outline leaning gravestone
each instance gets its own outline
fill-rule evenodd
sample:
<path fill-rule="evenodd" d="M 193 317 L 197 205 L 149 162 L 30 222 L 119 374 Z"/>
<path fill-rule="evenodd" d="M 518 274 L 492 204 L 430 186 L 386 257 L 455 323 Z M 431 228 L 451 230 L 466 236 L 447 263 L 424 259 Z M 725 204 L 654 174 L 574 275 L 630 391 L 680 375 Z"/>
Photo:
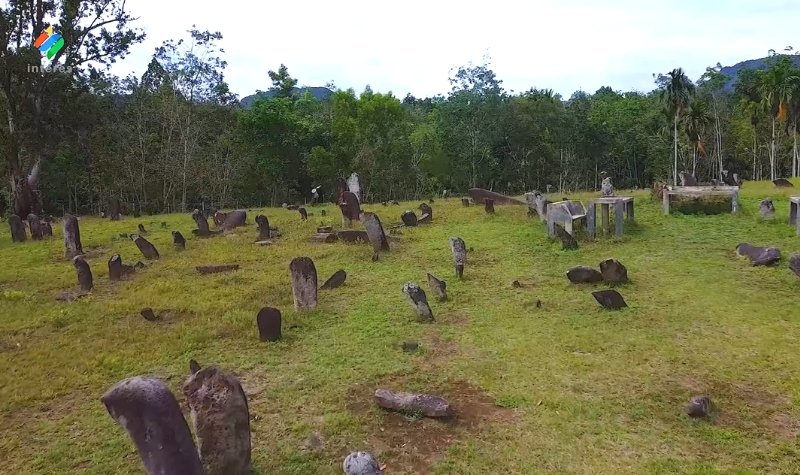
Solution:
<path fill-rule="evenodd" d="M 185 239 L 179 231 L 172 231 L 173 241 L 174 247 L 178 250 L 185 250 L 185 247 L 186 243 Z"/>
<path fill-rule="evenodd" d="M 271 236 L 270 235 L 269 222 L 267 217 L 263 215 L 257 215 L 255 219 L 258 228 L 259 234 L 258 240 L 260 241 L 269 240 Z"/>
<path fill-rule="evenodd" d="M 25 225 L 19 216 L 12 214 L 9 218 L 9 224 L 11 230 L 12 242 L 24 242 L 27 238 L 26 229 Z"/>
<path fill-rule="evenodd" d="M 247 398 L 239 380 L 235 377 L 213 366 L 208 366 L 189 376 L 182 387 L 189 407 L 200 457 L 207 475 L 245 475 L 250 473 L 251 463 L 251 444 L 250 417 Z"/>
<path fill-rule="evenodd" d="M 244 226 L 246 221 L 246 211 L 241 209 L 239 210 L 235 210 L 225 214 L 225 217 L 223 221 L 220 226 L 224 230 L 230 230 L 237 227 Z"/>
<path fill-rule="evenodd" d="M 774 218 L 775 214 L 775 210 L 773 202 L 771 198 L 767 198 L 760 201 L 759 205 L 759 209 L 760 215 L 763 219 L 770 219 Z"/>
<path fill-rule="evenodd" d="M 601 282 L 603 278 L 602 274 L 595 269 L 584 266 L 577 266 L 569 269 L 566 275 L 570 282 L 575 283 L 594 283 Z"/>
<path fill-rule="evenodd" d="M 775 264 L 780 260 L 781 256 L 779 249 L 774 247 L 757 247 L 746 243 L 742 243 L 736 246 L 736 254 L 741 257 L 747 257 L 753 266 L 770 266 Z"/>
<path fill-rule="evenodd" d="M 599 264 L 602 275 L 602 279 L 606 282 L 611 283 L 624 283 L 628 282 L 627 270 L 625 266 L 615 259 L 606 259 Z"/>
<path fill-rule="evenodd" d="M 578 249 L 578 244 L 574 237 L 565 230 L 561 225 L 557 223 L 553 223 L 555 234 L 558 236 L 562 243 L 562 249 L 569 250 L 574 250 Z"/>
<path fill-rule="evenodd" d="M 426 203 L 423 203 L 419 205 L 419 209 L 423 216 L 428 215 L 432 220 L 432 210 L 431 206 Z"/>
<path fill-rule="evenodd" d="M 343 464 L 344 475 L 382 475 L 383 472 L 374 456 L 366 452 L 353 452 L 346 457 Z"/>
<path fill-rule="evenodd" d="M 147 232 L 144 227 L 143 224 L 139 223 L 138 226 L 138 230 L 140 234 L 147 234 Z"/>
<path fill-rule="evenodd" d="M 426 297 L 425 292 L 416 284 L 412 282 L 407 282 L 403 287 L 403 292 L 405 295 L 408 302 L 416 312 L 421 322 L 432 322 L 434 318 Z"/>
<path fill-rule="evenodd" d="M 329 290 L 337 288 L 343 285 L 346 279 L 347 275 L 345 271 L 340 269 L 333 274 L 320 288 L 322 290 Z"/>
<path fill-rule="evenodd" d="M 794 254 L 790 257 L 789 262 L 789 267 L 799 278 L 800 276 L 800 254 Z"/>
<path fill-rule="evenodd" d="M 303 207 L 299 207 L 298 210 L 301 217 L 301 221 L 303 221 L 307 220 L 308 216 L 308 214 L 305 208 Z"/>
<path fill-rule="evenodd" d="M 207 475 L 204 470 L 187 424 L 182 414 L 178 402 L 165 384 L 157 379 L 137 376 L 119 382 L 108 390 L 101 399 L 111 417 L 125 429 L 135 444 L 146 471 L 150 475 L 180 474 L 185 475 Z"/>
<path fill-rule="evenodd" d="M 494 204 L 494 200 L 489 198 L 485 198 L 484 200 L 485 208 L 485 212 L 488 214 L 493 214 L 495 213 Z"/>
<path fill-rule="evenodd" d="M 366 212 L 361 215 L 369 240 L 372 244 L 373 248 L 373 260 L 377 260 L 380 251 L 384 251 L 388 252 L 390 249 L 385 233 L 379 218 L 375 213 Z"/>
<path fill-rule="evenodd" d="M 120 254 L 115 254 L 108 260 L 109 277 L 111 281 L 120 281 L 126 276 L 135 273 L 136 267 L 134 266 L 123 264 Z"/>
<path fill-rule="evenodd" d="M 361 214 L 360 204 L 359 200 L 355 194 L 349 191 L 345 191 L 342 195 L 342 200 L 339 205 L 343 218 L 343 225 L 347 227 L 352 227 L 354 221 L 358 221 Z"/>
<path fill-rule="evenodd" d="M 78 281 L 80 285 L 81 290 L 88 292 L 93 288 L 93 278 L 91 270 L 88 263 L 85 260 L 81 254 L 73 258 L 73 266 L 75 267 Z"/>
<path fill-rule="evenodd" d="M 441 280 L 440 280 L 431 274 L 427 272 L 427 277 L 428 283 L 430 288 L 439 301 L 445 301 L 448 299 L 446 289 L 446 282 Z"/>
<path fill-rule="evenodd" d="M 39 240 L 43 239 L 43 233 L 42 222 L 40 218 L 35 214 L 31 213 L 27 217 L 28 224 L 30 229 L 31 237 L 34 240 Z"/>
<path fill-rule="evenodd" d="M 78 255 L 83 254 L 82 246 L 80 236 L 79 224 L 77 218 L 74 216 L 67 214 L 64 218 L 63 228 L 64 232 L 65 254 L 66 258 L 71 259 Z"/>
<path fill-rule="evenodd" d="M 794 185 L 788 180 L 784 178 L 780 178 L 773 180 L 774 185 L 777 187 L 793 187 Z"/>
<path fill-rule="evenodd" d="M 272 342 L 278 341 L 281 337 L 281 313 L 278 309 L 270 307 L 263 307 L 258 313 L 256 318 L 260 341 L 265 342 L 267 341 Z"/>
<path fill-rule="evenodd" d="M 603 290 L 599 291 L 591 292 L 598 303 L 606 309 L 617 310 L 627 306 L 627 305 L 622 296 L 616 290 Z"/>
<path fill-rule="evenodd" d="M 452 412 L 450 404 L 444 399 L 438 396 L 433 395 L 402 392 L 397 392 L 386 389 L 376 389 L 374 396 L 377 405 L 383 408 L 409 414 L 420 414 L 427 417 L 436 418 L 442 418 L 451 416 Z"/>
<path fill-rule="evenodd" d="M 405 226 L 410 227 L 417 226 L 417 222 L 418 220 L 416 214 L 411 210 L 405 210 L 401 215 L 401 220 Z"/>
<path fill-rule="evenodd" d="M 466 248 L 463 239 L 459 237 L 450 237 L 449 240 L 455 266 L 456 274 L 459 279 L 463 279 L 463 273 L 466 260 Z"/>
<path fill-rule="evenodd" d="M 317 291 L 318 285 L 316 268 L 312 260 L 308 257 L 297 257 L 292 260 L 290 264 L 290 271 L 293 293 L 294 308 L 297 310 L 315 308 L 317 304 Z"/>
<path fill-rule="evenodd" d="M 134 242 L 142 254 L 146 259 L 151 259 L 155 260 L 161 258 L 155 246 L 144 238 L 136 234 L 133 234 L 129 236 Z"/>
<path fill-rule="evenodd" d="M 216 232 L 211 232 L 206 216 L 197 209 L 195 209 L 192 214 L 192 218 L 194 219 L 196 223 L 198 228 L 192 232 L 199 237 L 208 237 L 212 235 L 217 234 Z"/>

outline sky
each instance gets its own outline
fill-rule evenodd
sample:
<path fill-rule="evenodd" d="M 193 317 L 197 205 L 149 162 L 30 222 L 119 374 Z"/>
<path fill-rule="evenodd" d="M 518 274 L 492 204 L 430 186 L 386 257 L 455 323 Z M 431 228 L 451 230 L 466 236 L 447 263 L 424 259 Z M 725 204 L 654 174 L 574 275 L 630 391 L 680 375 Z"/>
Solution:
<path fill-rule="evenodd" d="M 697 79 L 709 65 L 732 65 L 740 61 L 767 56 L 769 48 L 781 52 L 788 44 L 800 50 L 800 35 L 796 24 L 800 16 L 800 1 L 770 0 L 661 0 L 549 1 L 495 0 L 482 2 L 438 0 L 372 1 L 338 0 L 291 2 L 232 0 L 207 3 L 195 0 L 133 0 L 126 3 L 148 39 L 132 48 L 130 55 L 111 70 L 118 74 L 143 74 L 155 48 L 165 40 L 186 37 L 186 31 L 196 24 L 198 29 L 222 32 L 227 66 L 225 74 L 232 91 L 242 97 L 271 86 L 267 73 L 283 64 L 302 86 L 322 86 L 331 81 L 339 88 L 362 92 L 367 84 L 376 92 L 391 92 L 398 97 L 426 97 L 450 92 L 448 78 L 454 68 L 487 58 L 506 91 L 523 92 L 533 87 L 552 89 L 566 98 L 579 89 L 591 93 L 604 85 L 622 91 L 654 89 L 653 75 L 682 66 L 690 78 Z"/>

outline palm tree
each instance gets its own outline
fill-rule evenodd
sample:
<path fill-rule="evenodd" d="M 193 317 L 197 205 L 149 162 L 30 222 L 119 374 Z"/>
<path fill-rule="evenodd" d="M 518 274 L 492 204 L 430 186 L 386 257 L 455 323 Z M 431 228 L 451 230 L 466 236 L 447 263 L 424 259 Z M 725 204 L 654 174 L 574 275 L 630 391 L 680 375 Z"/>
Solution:
<path fill-rule="evenodd" d="M 795 69 L 789 58 L 783 55 L 767 70 L 759 72 L 759 91 L 762 97 L 762 108 L 771 115 L 772 127 L 770 150 L 770 180 L 776 179 L 776 122 L 789 120 L 789 110 L 796 87 L 796 77 L 793 73 Z"/>
<path fill-rule="evenodd" d="M 686 76 L 682 68 L 678 68 L 669 72 L 666 78 L 667 80 L 665 88 L 661 91 L 661 99 L 665 102 L 666 108 L 673 121 L 674 156 L 673 171 L 673 179 L 674 185 L 677 185 L 678 141 L 678 122 L 683 112 L 687 108 L 694 93 L 695 87 L 691 80 Z"/>
<path fill-rule="evenodd" d="M 796 71 L 788 80 L 791 86 L 791 91 L 788 98 L 787 111 L 787 131 L 791 128 L 793 141 L 792 154 L 792 177 L 800 176 L 800 150 L 798 150 L 797 135 L 798 128 L 800 121 L 800 71 Z"/>
<path fill-rule="evenodd" d="M 708 126 L 712 123 L 712 117 L 707 102 L 695 98 L 690 104 L 688 112 L 685 118 L 685 128 L 688 140 L 692 146 L 693 153 L 692 170 L 692 175 L 696 175 L 697 156 L 705 157 L 706 155 L 704 136 Z"/>

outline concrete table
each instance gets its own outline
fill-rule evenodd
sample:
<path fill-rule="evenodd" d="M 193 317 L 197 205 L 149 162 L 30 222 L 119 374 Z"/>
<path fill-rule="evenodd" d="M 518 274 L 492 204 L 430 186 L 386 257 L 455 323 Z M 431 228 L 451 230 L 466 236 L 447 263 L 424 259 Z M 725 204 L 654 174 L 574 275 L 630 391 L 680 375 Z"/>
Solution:
<path fill-rule="evenodd" d="M 789 225 L 794 225 L 796 228 L 796 235 L 800 236 L 800 196 L 790 196 Z"/>
<path fill-rule="evenodd" d="M 608 233 L 610 226 L 610 211 L 612 206 L 614 207 L 615 223 L 615 235 L 618 237 L 622 236 L 624 231 L 624 220 L 630 222 L 634 222 L 634 198 L 630 196 L 616 196 L 612 197 L 602 197 L 589 202 L 587 213 L 587 229 L 591 238 L 595 237 L 596 231 L 596 208 L 599 203 L 601 210 L 601 227 L 604 233 Z"/>
<path fill-rule="evenodd" d="M 695 198 L 706 196 L 717 196 L 722 195 L 731 197 L 731 205 L 732 213 L 738 213 L 738 200 L 739 186 L 668 186 L 663 191 L 663 210 L 665 215 L 669 215 L 670 209 L 670 196 L 687 196 Z"/>

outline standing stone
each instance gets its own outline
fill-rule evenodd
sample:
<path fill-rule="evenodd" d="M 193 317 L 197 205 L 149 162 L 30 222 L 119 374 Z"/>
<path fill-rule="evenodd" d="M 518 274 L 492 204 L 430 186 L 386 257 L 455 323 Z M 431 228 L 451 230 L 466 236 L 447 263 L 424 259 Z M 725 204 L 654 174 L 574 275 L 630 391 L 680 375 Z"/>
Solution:
<path fill-rule="evenodd" d="M 362 214 L 362 218 L 369 240 L 372 244 L 373 248 L 373 260 L 377 260 L 380 251 L 384 251 L 388 252 L 390 249 L 385 233 L 379 218 L 375 213 L 367 212 Z"/>
<path fill-rule="evenodd" d="M 255 219 L 258 228 L 259 234 L 258 241 L 270 240 L 270 235 L 269 222 L 267 217 L 263 215 L 258 215 Z"/>
<path fill-rule="evenodd" d="M 355 194 L 349 191 L 345 191 L 342 195 L 342 200 L 339 204 L 343 218 L 343 225 L 347 227 L 352 227 L 353 221 L 358 221 L 361 213 L 360 204 L 359 200 Z"/>
<path fill-rule="evenodd" d="M 357 198 L 360 203 L 362 200 L 362 194 L 361 190 L 362 190 L 358 174 L 354 171 L 348 179 L 347 184 L 349 191 L 354 194 Z"/>
<path fill-rule="evenodd" d="M 146 471 L 150 475 L 180 474 L 185 475 L 207 475 L 204 470 L 187 424 L 176 399 L 164 383 L 156 379 L 137 376 L 119 382 L 107 391 L 101 399 L 111 417 L 125 429 L 135 444 Z"/>
<path fill-rule="evenodd" d="M 494 200 L 489 198 L 485 198 L 484 200 L 485 208 L 485 212 L 488 214 L 493 214 L 495 213 L 494 204 Z"/>
<path fill-rule="evenodd" d="M 333 274 L 320 288 L 322 290 L 328 290 L 337 288 L 344 284 L 346 279 L 347 275 L 345 271 L 340 269 Z"/>
<path fill-rule="evenodd" d="M 189 376 L 182 387 L 189 407 L 200 458 L 207 475 L 244 475 L 250 473 L 251 459 L 251 445 L 250 416 L 247 398 L 238 378 L 211 365 Z"/>
<path fill-rule="evenodd" d="M 244 226 L 246 221 L 246 211 L 241 209 L 239 210 L 235 210 L 225 214 L 225 216 L 220 226 L 224 230 L 230 230 L 237 227 Z"/>
<path fill-rule="evenodd" d="M 681 186 L 697 186 L 698 184 L 696 178 L 692 175 L 687 172 L 683 171 L 679 173 L 679 175 Z"/>
<path fill-rule="evenodd" d="M 753 246 L 746 243 L 742 243 L 736 246 L 736 254 L 742 257 L 748 257 L 753 266 L 770 266 L 779 262 L 781 257 L 779 249 L 774 247 L 766 247 L 768 248 Z"/>
<path fill-rule="evenodd" d="M 426 203 L 422 203 L 421 205 L 420 203 L 419 209 L 421 212 L 423 216 L 428 215 L 432 220 L 432 210 L 431 206 Z"/>
<path fill-rule="evenodd" d="M 46 221 L 41 221 L 41 228 L 43 237 L 52 237 L 53 235 L 52 226 L 50 222 L 45 220 Z"/>
<path fill-rule="evenodd" d="M 135 234 L 131 234 L 129 239 L 133 240 L 139 250 L 146 259 L 159 259 L 160 255 L 154 245 L 139 235 Z"/>
<path fill-rule="evenodd" d="M 172 231 L 173 241 L 174 247 L 179 250 L 185 250 L 185 247 L 186 243 L 185 239 L 179 231 Z"/>
<path fill-rule="evenodd" d="M 800 276 L 800 254 L 794 254 L 790 256 L 789 263 L 788 263 L 790 270 L 792 270 L 799 278 Z"/>
<path fill-rule="evenodd" d="M 308 214 L 305 208 L 303 207 L 299 207 L 298 210 L 301 217 L 301 221 L 303 221 L 307 220 L 308 216 Z"/>
<path fill-rule="evenodd" d="M 336 179 L 335 185 L 336 195 L 335 197 L 337 205 L 343 202 L 343 196 L 344 192 L 348 191 L 347 182 L 342 178 L 340 177 Z"/>
<path fill-rule="evenodd" d="M 704 418 L 710 416 L 712 407 L 711 400 L 705 396 L 693 396 L 686 408 L 687 415 L 693 418 Z"/>
<path fill-rule="evenodd" d="M 436 297 L 440 301 L 446 301 L 448 298 L 446 290 L 446 282 L 441 280 L 440 280 L 431 274 L 427 272 L 427 278 L 429 286 Z"/>
<path fill-rule="evenodd" d="M 85 260 L 81 254 L 73 258 L 73 264 L 76 270 L 78 281 L 82 290 L 88 292 L 93 288 L 93 278 L 91 270 L 88 263 Z"/>
<path fill-rule="evenodd" d="M 343 464 L 344 475 L 383 475 L 383 472 L 374 456 L 366 452 L 353 452 L 346 457 Z"/>
<path fill-rule="evenodd" d="M 39 240 L 43 239 L 43 235 L 42 222 L 40 218 L 35 214 L 31 213 L 27 217 L 28 224 L 30 229 L 31 237 L 34 240 Z"/>
<path fill-rule="evenodd" d="M 63 230 L 64 232 L 65 254 L 67 259 L 71 259 L 78 255 L 83 254 L 82 246 L 80 236 L 79 224 L 77 218 L 74 216 L 67 214 L 64 218 Z"/>
<path fill-rule="evenodd" d="M 281 313 L 278 309 L 270 307 L 264 307 L 257 313 L 257 326 L 258 328 L 260 341 L 265 342 L 267 341 L 272 342 L 278 341 L 281 337 Z"/>
<path fill-rule="evenodd" d="M 424 290 L 422 289 L 416 284 L 412 282 L 407 282 L 403 287 L 403 292 L 405 295 L 407 300 L 418 315 L 420 321 L 425 323 L 434 321 L 434 318 L 426 297 Z"/>
<path fill-rule="evenodd" d="M 109 216 L 111 221 L 116 221 L 120 220 L 121 215 L 121 211 L 120 200 L 115 197 L 110 200 L 109 212 Z"/>
<path fill-rule="evenodd" d="M 109 277 L 111 281 L 119 281 L 128 275 L 135 273 L 135 266 L 123 264 L 120 254 L 115 254 L 109 259 L 108 263 Z"/>
<path fill-rule="evenodd" d="M 220 227 L 223 223 L 229 214 L 221 211 L 215 211 L 212 215 L 212 219 L 215 225 L 215 226 Z"/>
<path fill-rule="evenodd" d="M 417 226 L 417 217 L 415 213 L 411 210 L 407 210 L 401 214 L 401 219 L 404 225 L 410 227 Z"/>
<path fill-rule="evenodd" d="M 212 232 L 209 227 L 208 221 L 206 216 L 197 209 L 196 208 L 192 214 L 192 217 L 195 221 L 198 227 L 196 230 L 193 230 L 193 234 L 202 237 L 208 237 L 213 235 L 218 234 L 219 231 Z"/>
<path fill-rule="evenodd" d="M 769 197 L 765 199 L 761 200 L 759 206 L 759 210 L 760 214 L 763 219 L 770 219 L 774 218 L 775 214 L 775 210 L 773 202 Z"/>
<path fill-rule="evenodd" d="M 22 242 L 26 241 L 27 237 L 25 225 L 19 216 L 12 214 L 9 218 L 9 223 L 11 231 L 12 242 Z"/>
<path fill-rule="evenodd" d="M 143 224 L 139 223 L 138 226 L 138 230 L 140 234 L 146 234 L 147 232 L 144 227 Z"/>
<path fill-rule="evenodd" d="M 562 243 L 562 249 L 569 250 L 574 250 L 578 249 L 578 244 L 574 237 L 565 230 L 561 225 L 557 223 L 553 223 L 555 234 L 558 236 Z"/>
<path fill-rule="evenodd" d="M 148 321 L 154 322 L 159 320 L 160 318 L 155 313 L 152 308 L 148 307 L 141 310 L 140 313 L 143 318 Z"/>
<path fill-rule="evenodd" d="M 600 305 L 607 309 L 617 310 L 627 306 L 627 305 L 622 296 L 616 290 L 603 290 L 592 292 L 592 294 Z"/>
<path fill-rule="evenodd" d="M 465 243 L 461 237 L 450 237 L 449 240 L 455 266 L 456 274 L 459 279 L 462 279 L 466 260 L 466 250 Z"/>
<path fill-rule="evenodd" d="M 201 370 L 201 366 L 200 365 L 196 360 L 192 359 L 190 359 L 189 364 L 190 371 L 190 375 L 194 374 Z"/>
<path fill-rule="evenodd" d="M 594 283 L 602 281 L 603 277 L 601 273 L 595 269 L 583 266 L 577 266 L 568 270 L 567 274 L 566 274 L 570 282 L 575 283 Z"/>
<path fill-rule="evenodd" d="M 614 188 L 610 177 L 606 176 L 601 183 L 601 197 L 611 197 L 615 196 Z"/>
<path fill-rule="evenodd" d="M 624 283 L 628 282 L 627 270 L 625 266 L 615 259 L 606 259 L 600 263 L 600 271 L 602 274 L 602 280 L 609 283 Z"/>
<path fill-rule="evenodd" d="M 464 207 L 468 207 L 470 206 L 470 202 L 469 198 L 461 198 L 462 206 Z"/>
<path fill-rule="evenodd" d="M 297 257 L 292 260 L 290 264 L 290 271 L 293 293 L 294 307 L 296 310 L 316 308 L 317 303 L 317 290 L 318 286 L 317 277 L 317 272 L 313 261 L 308 257 Z"/>

